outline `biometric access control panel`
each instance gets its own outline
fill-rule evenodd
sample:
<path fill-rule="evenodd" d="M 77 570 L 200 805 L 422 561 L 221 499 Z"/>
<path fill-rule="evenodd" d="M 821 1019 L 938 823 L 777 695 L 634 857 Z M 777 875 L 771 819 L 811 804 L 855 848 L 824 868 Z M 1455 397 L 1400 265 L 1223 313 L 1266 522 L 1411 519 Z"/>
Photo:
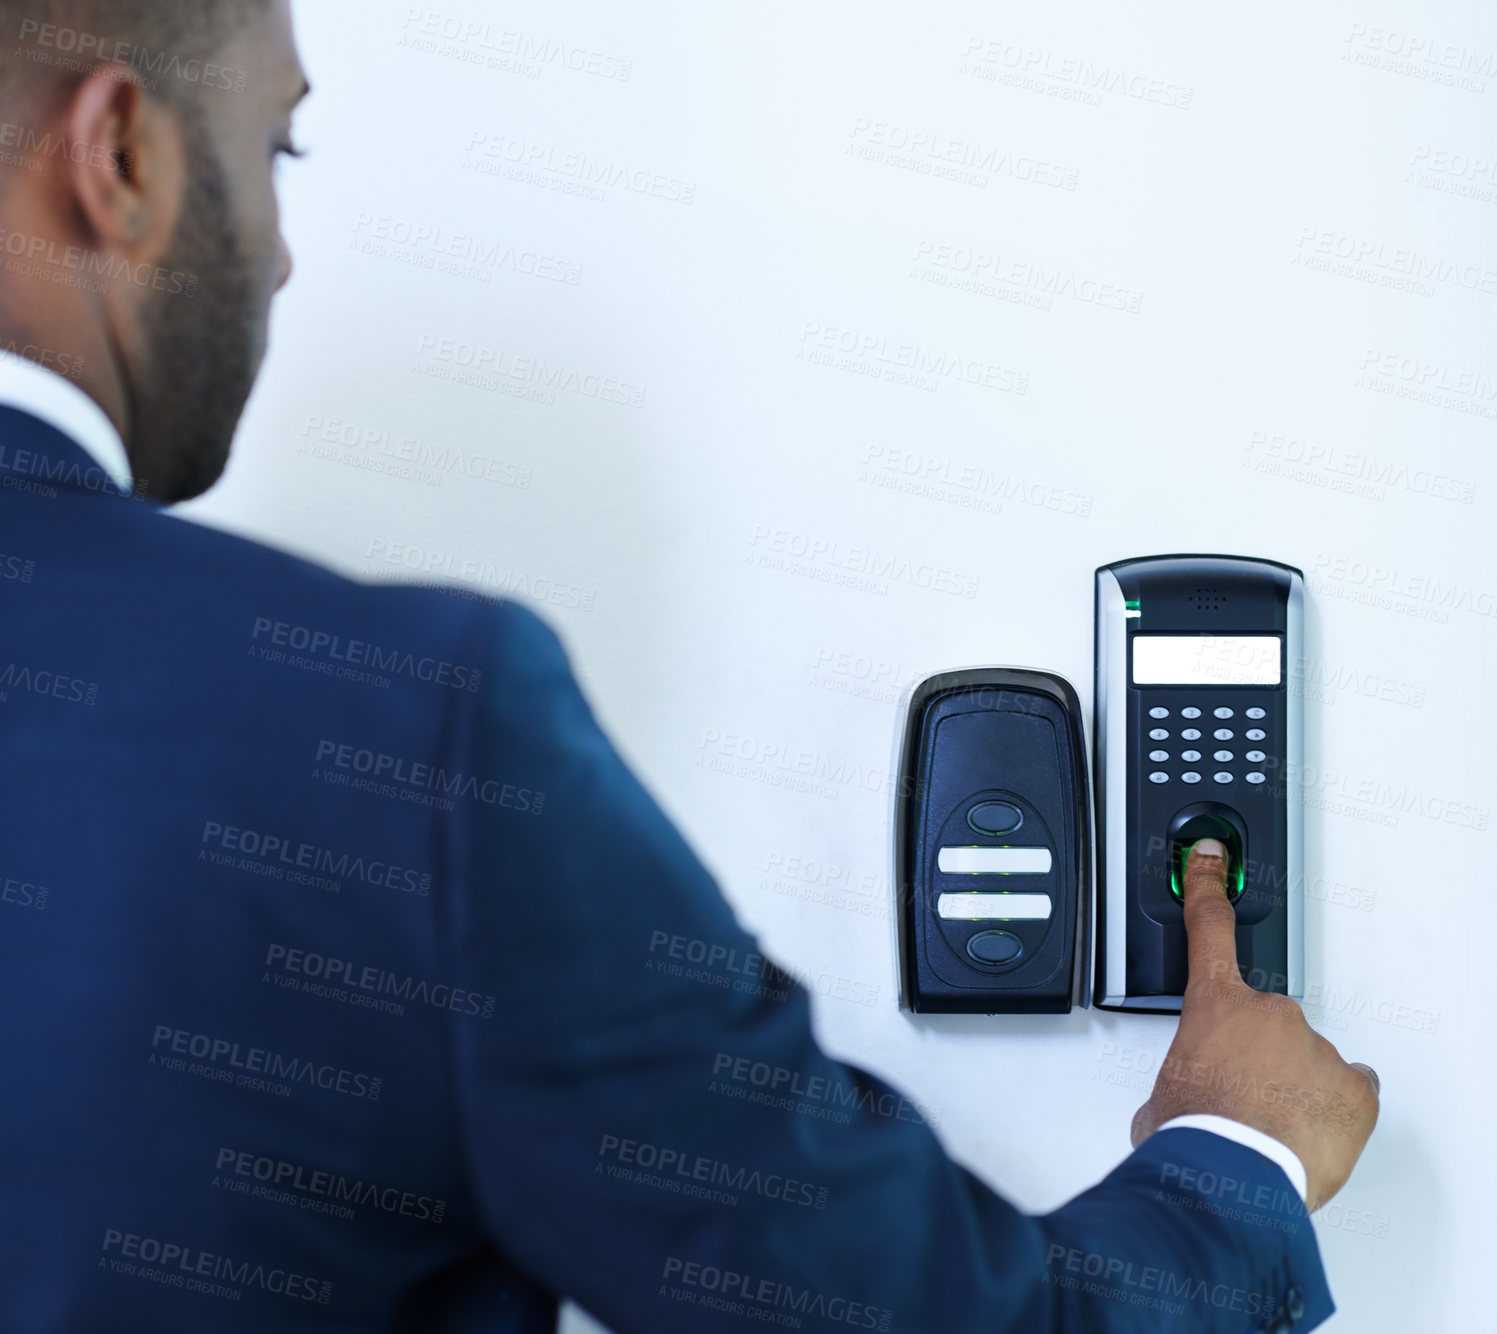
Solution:
<path fill-rule="evenodd" d="M 1096 649 L 1095 786 L 1099 840 L 1095 1003 L 1102 1008 L 1178 1012 L 1187 977 L 1182 874 L 1189 848 L 1202 837 L 1217 837 L 1227 848 L 1228 893 L 1236 910 L 1238 966 L 1250 986 L 1299 998 L 1303 993 L 1302 693 L 1289 689 L 1289 666 L 1303 654 L 1303 578 L 1296 568 L 1267 560 L 1215 555 L 1176 555 L 1124 560 L 1096 570 Z"/>

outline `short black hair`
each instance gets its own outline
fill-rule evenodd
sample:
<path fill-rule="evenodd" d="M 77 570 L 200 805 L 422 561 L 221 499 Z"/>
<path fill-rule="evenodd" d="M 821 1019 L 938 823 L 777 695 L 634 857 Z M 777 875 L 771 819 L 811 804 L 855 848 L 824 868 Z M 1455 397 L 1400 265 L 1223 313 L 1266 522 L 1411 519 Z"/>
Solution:
<path fill-rule="evenodd" d="M 8 101 L 20 86 L 75 82 L 100 62 L 115 61 L 135 69 L 147 90 L 167 104 L 182 110 L 199 103 L 204 91 L 231 87 L 238 71 L 206 70 L 230 39 L 269 8 L 269 0 L 0 0 L 0 49 L 8 53 L 0 66 L 0 97 Z"/>

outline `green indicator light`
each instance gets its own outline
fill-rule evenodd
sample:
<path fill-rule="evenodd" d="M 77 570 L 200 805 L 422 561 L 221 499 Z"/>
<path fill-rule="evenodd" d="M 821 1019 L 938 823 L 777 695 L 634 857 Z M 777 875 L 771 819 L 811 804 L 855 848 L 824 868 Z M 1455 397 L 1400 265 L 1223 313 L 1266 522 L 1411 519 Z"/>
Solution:
<path fill-rule="evenodd" d="M 1132 610 L 1136 610 L 1140 608 L 1140 604 L 1139 600 L 1126 600 L 1124 605 L 1126 609 Z"/>

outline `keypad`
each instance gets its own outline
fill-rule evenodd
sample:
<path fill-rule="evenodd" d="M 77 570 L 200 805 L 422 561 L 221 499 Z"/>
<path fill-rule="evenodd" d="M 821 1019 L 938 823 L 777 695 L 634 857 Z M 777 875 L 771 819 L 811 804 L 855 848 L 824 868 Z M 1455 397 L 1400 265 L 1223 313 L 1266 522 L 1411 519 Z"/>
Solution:
<path fill-rule="evenodd" d="M 1146 766 L 1140 765 L 1151 784 L 1164 785 L 1177 781 L 1191 786 L 1207 781 L 1225 787 L 1243 781 L 1256 788 L 1268 782 L 1265 768 L 1273 762 L 1267 750 L 1256 744 L 1253 749 L 1239 751 L 1222 744 L 1235 741 L 1240 733 L 1221 723 L 1241 717 L 1256 724 L 1240 732 L 1247 743 L 1266 743 L 1270 730 L 1261 723 L 1268 718 L 1269 708 L 1257 705 L 1246 707 L 1176 703 L 1178 694 L 1170 705 L 1150 705 L 1145 712 L 1148 719 L 1158 721 L 1178 716 L 1185 723 L 1209 717 L 1217 724 L 1205 732 L 1198 726 L 1184 725 L 1175 734 L 1168 727 L 1152 725 L 1146 735 L 1154 743 L 1166 742 L 1173 734 L 1185 748 L 1177 751 L 1156 746 L 1143 752 L 1147 757 Z M 1204 752 L 1194 747 L 1206 734 L 1221 747 Z M 1201 768 L 1202 760 L 1209 757 L 1216 767 L 1212 769 Z M 1172 760 L 1182 767 L 1176 772 Z"/>

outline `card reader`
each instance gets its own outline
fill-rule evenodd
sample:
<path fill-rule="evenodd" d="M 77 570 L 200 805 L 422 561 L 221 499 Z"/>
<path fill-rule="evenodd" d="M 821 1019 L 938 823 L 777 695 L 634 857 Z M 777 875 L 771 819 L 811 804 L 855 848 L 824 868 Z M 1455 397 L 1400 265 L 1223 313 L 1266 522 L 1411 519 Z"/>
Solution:
<path fill-rule="evenodd" d="M 1191 845 L 1205 837 L 1219 838 L 1227 849 L 1227 891 L 1236 911 L 1238 965 L 1249 986 L 1301 998 L 1304 990 L 1302 693 L 1288 689 L 1289 665 L 1303 656 L 1303 576 L 1295 567 L 1268 560 L 1216 555 L 1175 555 L 1119 561 L 1095 571 L 1096 645 L 1095 786 L 1099 832 L 1095 1004 L 1108 1009 L 1178 1012 L 1188 973 L 1183 911 L 1183 870 Z"/>
<path fill-rule="evenodd" d="M 938 674 L 921 682 L 912 692 L 901 748 L 895 819 L 895 860 L 902 1006 L 914 1012 L 1063 1013 L 1086 1003 L 1082 913 L 1090 892 L 1090 829 L 1082 714 L 1076 692 L 1062 676 L 1018 668 L 975 668 Z"/>

